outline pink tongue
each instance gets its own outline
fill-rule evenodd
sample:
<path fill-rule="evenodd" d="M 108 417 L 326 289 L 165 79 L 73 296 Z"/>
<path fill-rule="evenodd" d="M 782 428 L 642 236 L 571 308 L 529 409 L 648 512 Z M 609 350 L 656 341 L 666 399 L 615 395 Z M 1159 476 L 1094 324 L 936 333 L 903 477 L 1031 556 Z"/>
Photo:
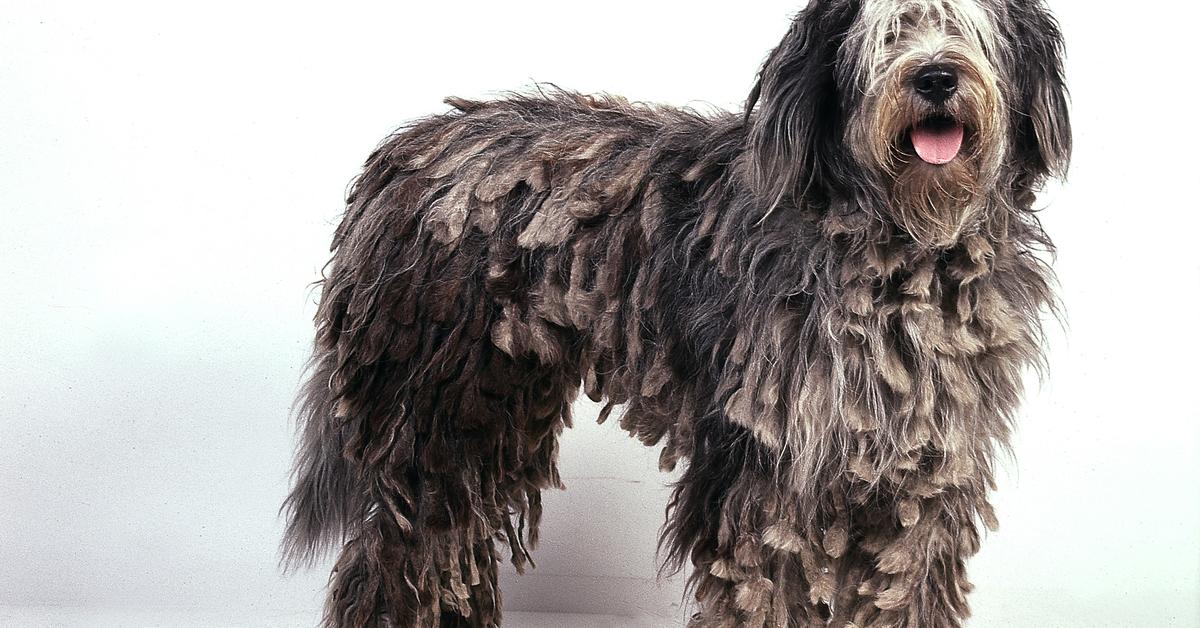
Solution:
<path fill-rule="evenodd" d="M 940 126 L 935 128 L 928 126 L 918 126 L 912 131 L 911 139 L 918 156 L 925 162 L 936 165 L 946 164 L 953 160 L 958 154 L 962 145 L 964 134 L 964 128 L 960 123 L 948 126 Z"/>

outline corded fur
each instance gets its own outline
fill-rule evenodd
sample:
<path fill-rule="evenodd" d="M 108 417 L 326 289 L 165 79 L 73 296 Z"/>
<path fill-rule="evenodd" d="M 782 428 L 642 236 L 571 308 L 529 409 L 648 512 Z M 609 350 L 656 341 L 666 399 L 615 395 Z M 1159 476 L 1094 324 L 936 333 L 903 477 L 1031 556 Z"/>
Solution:
<path fill-rule="evenodd" d="M 1053 304 L 1050 272 L 1039 256 L 1052 248 L 1033 211 L 1034 193 L 1046 176 L 1065 172 L 1070 146 L 1057 27 L 1038 2 L 983 2 L 995 50 L 1022 49 L 1019 66 L 1008 53 L 980 53 L 980 77 L 994 71 L 1005 115 L 995 121 L 1000 139 L 977 146 L 964 167 L 973 182 L 970 208 L 944 207 L 938 216 L 898 212 L 894 185 L 913 164 L 884 168 L 855 156 L 840 133 L 876 104 L 856 85 L 858 65 L 837 61 L 860 51 L 847 35 L 870 16 L 859 1 L 817 0 L 804 11 L 765 65 L 744 114 L 708 114 L 551 90 L 486 102 L 449 100 L 454 110 L 407 126 L 379 146 L 352 189 L 323 284 L 311 376 L 299 406 L 302 429 L 284 548 L 289 563 L 305 563 L 329 548 L 340 549 L 326 608 L 325 626 L 498 626 L 501 617 L 495 569 L 502 544 L 519 570 L 528 561 L 541 515 L 540 489 L 560 486 L 555 445 L 579 386 L 608 413 L 620 405 L 620 425 L 648 445 L 661 445 L 664 469 L 682 465 L 661 543 L 670 569 L 692 562 L 698 626 L 959 626 L 967 614 L 964 560 L 978 548 L 977 521 L 995 525 L 988 501 L 994 451 L 1006 443 L 1026 366 L 1039 364 L 1040 314 Z M 925 0 L 891 5 L 892 12 L 924 8 L 957 4 Z M 957 212 L 952 230 L 941 224 L 944 212 Z"/>

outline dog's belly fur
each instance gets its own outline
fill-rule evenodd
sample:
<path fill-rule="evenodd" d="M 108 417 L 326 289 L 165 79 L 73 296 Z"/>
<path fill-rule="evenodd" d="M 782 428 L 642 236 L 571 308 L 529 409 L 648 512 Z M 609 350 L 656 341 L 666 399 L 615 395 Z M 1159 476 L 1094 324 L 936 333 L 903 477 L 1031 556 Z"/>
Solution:
<path fill-rule="evenodd" d="M 555 466 L 556 442 L 579 386 L 608 411 L 620 404 L 621 425 L 648 445 L 662 444 L 662 467 L 683 466 L 663 539 L 671 565 L 694 562 L 700 626 L 766 625 L 951 626 L 966 613 L 964 559 L 978 548 L 975 520 L 995 521 L 987 501 L 993 448 L 1004 442 L 1020 392 L 1021 369 L 1037 358 L 1038 311 L 1049 299 L 1046 271 L 1026 246 L 1029 234 L 998 212 L 946 251 L 919 248 L 850 200 L 825 198 L 769 211 L 749 190 L 742 118 L 714 117 L 558 93 L 489 103 L 454 101 L 457 111 L 419 123 L 391 138 L 373 155 L 352 194 L 324 285 L 312 383 L 306 395 L 308 421 L 291 508 L 290 551 L 302 559 L 345 534 L 346 544 L 331 586 L 328 625 L 440 625 L 490 626 L 499 621 L 495 540 L 508 544 L 519 568 L 536 538 L 542 488 L 562 486 Z"/>

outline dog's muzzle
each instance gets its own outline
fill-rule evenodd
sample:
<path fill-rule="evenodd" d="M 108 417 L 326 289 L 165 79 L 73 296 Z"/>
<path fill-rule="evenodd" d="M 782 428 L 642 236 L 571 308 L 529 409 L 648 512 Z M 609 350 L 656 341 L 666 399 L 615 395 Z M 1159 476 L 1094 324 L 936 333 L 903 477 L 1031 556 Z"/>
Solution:
<path fill-rule="evenodd" d="M 910 137 L 914 150 L 922 161 L 932 165 L 944 165 L 954 160 L 961 151 L 965 134 L 963 123 L 951 115 L 938 114 L 926 118 L 912 128 Z M 946 104 L 958 89 L 959 79 L 957 70 L 952 66 L 944 64 L 929 64 L 918 69 L 912 80 L 912 89 L 935 110 L 942 111 Z"/>

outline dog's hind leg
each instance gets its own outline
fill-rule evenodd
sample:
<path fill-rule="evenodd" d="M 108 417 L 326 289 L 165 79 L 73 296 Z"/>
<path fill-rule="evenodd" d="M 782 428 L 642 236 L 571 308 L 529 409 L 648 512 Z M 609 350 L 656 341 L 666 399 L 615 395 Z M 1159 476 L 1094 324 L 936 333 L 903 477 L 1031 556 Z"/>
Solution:
<path fill-rule="evenodd" d="M 366 626 L 490 628 L 501 623 L 501 597 L 497 585 L 498 545 L 506 545 L 519 572 L 529 560 L 529 550 L 536 541 L 543 488 L 561 486 L 555 463 L 558 434 L 567 423 L 575 385 L 558 370 L 541 369 L 533 359 L 513 359 L 485 341 L 474 345 L 460 367 L 452 368 L 452 378 L 406 393 L 405 420 L 392 422 L 362 442 L 362 485 L 368 494 L 360 525 L 354 527 L 335 568 L 328 599 L 326 626 L 341 628 Z"/>
<path fill-rule="evenodd" d="M 492 335 L 501 310 L 486 289 L 481 264 L 483 239 L 472 233 L 453 255 L 434 254 L 407 242 L 419 232 L 411 215 L 395 214 L 350 224 L 324 286 L 319 315 L 315 366 L 302 406 L 303 437 L 293 492 L 288 501 L 288 558 L 301 562 L 340 542 L 341 550 L 329 588 L 324 625 L 329 628 L 392 627 L 399 628 L 462 627 L 485 628 L 499 625 L 501 604 L 497 583 L 498 544 L 507 546 L 518 569 L 528 561 L 527 547 L 535 543 L 543 488 L 561 485 L 555 464 L 558 432 L 569 422 L 569 408 L 580 378 L 577 368 L 548 364 L 530 354 L 502 351 Z M 564 356 L 569 337 L 551 338 Z"/>

